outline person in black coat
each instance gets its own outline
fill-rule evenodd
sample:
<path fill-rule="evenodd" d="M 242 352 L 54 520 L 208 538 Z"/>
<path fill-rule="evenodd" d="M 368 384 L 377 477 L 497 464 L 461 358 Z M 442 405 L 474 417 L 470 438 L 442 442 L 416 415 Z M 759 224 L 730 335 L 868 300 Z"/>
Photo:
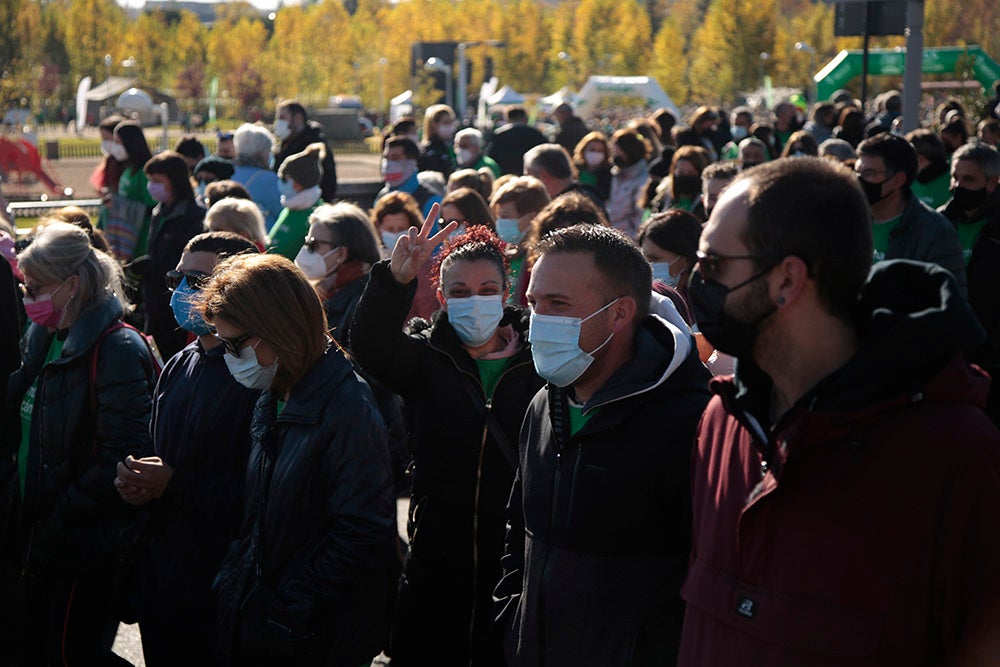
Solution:
<path fill-rule="evenodd" d="M 119 541 L 134 525 L 135 513 L 114 491 L 115 464 L 130 453 L 145 456 L 152 453 L 148 423 L 156 370 L 149 349 L 139 333 L 122 325 L 121 268 L 111 256 L 92 248 L 86 231 L 59 221 L 45 225 L 18 259 L 24 278 L 24 306 L 32 323 L 22 340 L 22 364 L 7 382 L 6 408 L 16 427 L 2 437 L 3 484 L 0 500 L 0 545 L 5 577 L 13 571 L 20 585 L 4 581 L 4 633 L 13 635 L 5 644 L 4 657 L 7 664 L 129 664 L 110 653 L 119 621 L 111 601 Z"/>
<path fill-rule="evenodd" d="M 178 153 L 164 152 L 155 156 L 146 163 L 144 170 L 149 180 L 149 192 L 158 203 L 151 216 L 148 240 L 148 260 L 142 262 L 142 294 L 146 317 L 144 330 L 153 336 L 162 358 L 167 360 L 188 344 L 188 333 L 178 327 L 170 307 L 170 295 L 165 282 L 165 274 L 176 267 L 185 246 L 195 236 L 204 231 L 205 210 L 197 204 L 186 164 Z"/>
<path fill-rule="evenodd" d="M 553 117 L 559 124 L 560 128 L 555 137 L 555 143 L 564 147 L 569 154 L 573 155 L 578 143 L 590 132 L 583 120 L 574 114 L 572 106 L 567 103 L 560 103 L 553 111 Z"/>
<path fill-rule="evenodd" d="M 221 659 L 215 631 L 215 605 L 211 585 L 228 547 L 238 532 L 250 438 L 250 422 L 259 391 L 245 388 L 233 379 L 224 360 L 224 347 L 193 308 L 202 285 L 223 256 L 259 252 L 249 240 L 226 231 L 197 235 L 187 246 L 172 277 L 171 307 L 178 325 L 198 338 L 166 363 L 155 390 L 151 424 L 155 457 L 129 456 L 119 464 L 115 485 L 126 502 L 146 508 L 129 581 L 134 596 L 145 661 L 149 667 L 180 665 L 217 665 Z"/>
<path fill-rule="evenodd" d="M 240 255 L 221 263 L 203 290 L 200 310 L 226 348 L 226 363 L 237 382 L 250 389 L 262 390 L 250 428 L 252 442 L 246 479 L 242 525 L 216 579 L 219 630 L 224 656 L 233 665 L 355 666 L 367 662 L 380 651 L 387 627 L 387 574 L 395 555 L 395 507 L 385 426 L 369 389 L 354 373 L 352 365 L 329 339 L 323 308 L 312 286 L 291 262 L 277 255 Z"/>
<path fill-rule="evenodd" d="M 278 104 L 276 113 L 275 132 L 281 142 L 276 150 L 273 169 L 276 173 L 287 157 L 305 151 L 310 144 L 323 143 L 325 147 L 325 154 L 322 161 L 322 174 L 320 182 L 321 196 L 324 201 L 332 202 L 336 199 L 337 183 L 336 165 L 333 152 L 324 135 L 322 126 L 316 121 L 309 120 L 305 107 L 296 100 L 284 100 Z"/>
<path fill-rule="evenodd" d="M 430 232 L 437 215 L 436 205 L 418 233 L 414 231 L 397 241 L 391 261 L 376 263 L 356 314 L 352 330 L 353 351 L 362 368 L 404 397 L 410 419 L 413 484 L 408 525 L 409 549 L 400 585 L 388 652 L 394 665 L 462 664 L 503 665 L 500 638 L 492 628 L 492 590 L 499 579 L 504 530 L 504 511 L 516 464 L 516 436 L 529 401 L 542 384 L 534 370 L 527 340 L 527 314 L 521 309 L 503 306 L 509 286 L 502 242 L 484 227 L 475 227 L 448 242 L 441 253 L 438 296 L 442 306 L 428 322 L 415 319 L 403 333 L 403 321 L 416 291 L 416 277 L 431 250 L 457 226 L 452 222 L 432 237 Z"/>
<path fill-rule="evenodd" d="M 455 115 L 450 106 L 442 104 L 437 104 L 428 108 L 425 115 L 423 128 L 424 140 L 420 145 L 420 154 L 418 160 L 418 168 L 420 172 L 430 171 L 442 173 L 446 180 L 455 169 L 455 160 L 452 143 L 455 133 Z"/>
<path fill-rule="evenodd" d="M 508 109 L 507 116 L 508 124 L 495 132 L 486 150 L 487 155 L 495 160 L 500 166 L 504 174 L 523 175 L 523 159 L 526 152 L 538 145 L 547 143 L 546 137 L 538 130 L 527 125 L 528 117 L 526 110 L 518 105 Z"/>

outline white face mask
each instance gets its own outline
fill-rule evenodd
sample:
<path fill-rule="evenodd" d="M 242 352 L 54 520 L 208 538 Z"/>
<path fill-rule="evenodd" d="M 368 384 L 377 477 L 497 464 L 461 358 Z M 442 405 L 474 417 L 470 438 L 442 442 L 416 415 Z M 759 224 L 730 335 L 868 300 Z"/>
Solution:
<path fill-rule="evenodd" d="M 613 331 L 603 343 L 589 353 L 580 348 L 579 339 L 582 323 L 590 319 L 611 306 L 620 299 L 615 299 L 585 318 L 553 316 L 537 314 L 533 310 L 530 316 L 529 336 L 535 368 L 539 376 L 558 387 L 565 387 L 570 385 L 580 377 L 594 361 L 593 355 L 609 343 L 614 335 Z"/>
<path fill-rule="evenodd" d="M 684 258 L 678 255 L 673 262 L 651 262 L 653 280 L 657 280 L 673 288 L 677 288 L 680 278 L 682 272 L 678 272 L 677 275 L 671 275 L 671 269 L 674 264 L 682 260 Z"/>
<path fill-rule="evenodd" d="M 296 256 L 294 262 L 302 271 L 308 280 L 315 281 L 322 280 L 327 276 L 329 272 L 326 265 L 325 258 L 338 250 L 341 246 L 336 246 L 323 255 L 310 251 L 307 246 L 302 246 Z"/>
<path fill-rule="evenodd" d="M 278 138 L 283 140 L 290 136 L 291 132 L 291 129 L 287 120 L 283 119 L 279 119 L 275 121 L 274 128 L 274 133 Z"/>
<path fill-rule="evenodd" d="M 503 311 L 502 294 L 482 296 L 478 295 L 462 298 L 450 298 L 446 300 L 448 320 L 464 344 L 471 347 L 478 347 L 485 344 L 493 336 L 502 317 Z"/>
<path fill-rule="evenodd" d="M 584 152 L 584 158 L 588 167 L 594 168 L 606 162 L 606 157 L 603 151 L 591 151 L 589 150 Z"/>
<path fill-rule="evenodd" d="M 471 166 L 476 154 L 472 151 L 468 149 L 460 148 L 457 154 L 458 161 L 461 166 Z"/>
<path fill-rule="evenodd" d="M 437 131 L 440 138 L 446 141 L 450 140 L 453 136 L 455 131 L 455 126 L 452 122 L 447 124 L 442 124 L 438 125 Z"/>
<path fill-rule="evenodd" d="M 109 140 L 104 140 L 101 145 L 102 151 L 106 152 L 106 154 L 120 162 L 124 162 L 128 158 L 128 154 L 125 148 L 122 144 Z"/>
<path fill-rule="evenodd" d="M 227 352 L 223 356 L 228 369 L 235 380 L 247 388 L 260 390 L 269 389 L 274 379 L 277 369 L 277 360 L 269 366 L 262 366 L 258 361 L 255 350 L 260 340 L 256 344 L 240 349 L 238 358 Z"/>
<path fill-rule="evenodd" d="M 496 222 L 497 235 L 505 242 L 509 244 L 516 245 L 523 239 L 525 232 L 519 229 L 519 222 L 517 218 L 499 218 Z"/>
<path fill-rule="evenodd" d="M 407 234 L 407 230 L 399 232 L 390 232 L 382 230 L 380 233 L 384 246 L 391 252 L 394 248 L 399 238 Z"/>

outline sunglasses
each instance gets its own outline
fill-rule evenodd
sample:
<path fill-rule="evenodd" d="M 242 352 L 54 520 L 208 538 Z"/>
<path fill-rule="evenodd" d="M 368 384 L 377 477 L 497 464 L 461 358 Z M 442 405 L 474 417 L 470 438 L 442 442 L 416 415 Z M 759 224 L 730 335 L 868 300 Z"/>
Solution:
<path fill-rule="evenodd" d="M 215 337 L 224 345 L 226 352 L 237 358 L 240 356 L 240 351 L 249 339 L 253 338 L 253 334 L 245 333 L 234 338 L 224 338 L 215 333 Z"/>
<path fill-rule="evenodd" d="M 723 263 L 730 260 L 754 260 L 758 258 L 752 255 L 740 256 L 733 256 L 723 255 L 711 252 L 707 253 L 697 250 L 696 254 L 698 265 L 706 276 L 710 277 L 718 274 L 721 270 Z"/>
<path fill-rule="evenodd" d="M 196 291 L 204 288 L 211 276 L 207 273 L 191 271 L 192 272 L 181 272 L 176 270 L 172 270 L 165 273 L 165 281 L 167 288 L 171 291 L 175 291 L 178 287 L 181 281 L 186 278 L 189 286 Z"/>
<path fill-rule="evenodd" d="M 333 242 L 317 239 L 311 236 L 304 237 L 304 245 L 310 253 L 315 253 L 320 245 L 331 246 L 331 247 L 335 245 Z"/>

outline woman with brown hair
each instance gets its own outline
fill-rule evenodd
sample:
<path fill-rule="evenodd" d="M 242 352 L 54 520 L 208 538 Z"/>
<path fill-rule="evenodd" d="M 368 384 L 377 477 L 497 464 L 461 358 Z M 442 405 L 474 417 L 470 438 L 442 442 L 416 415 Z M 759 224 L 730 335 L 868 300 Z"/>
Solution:
<path fill-rule="evenodd" d="M 696 207 L 700 199 L 701 189 L 701 174 L 711 161 L 706 149 L 695 146 L 680 146 L 671 160 L 670 175 L 663 180 L 658 188 L 656 196 L 650 206 L 653 213 L 675 208 L 691 211 Z"/>
<path fill-rule="evenodd" d="M 453 221 L 459 223 L 455 235 L 462 233 L 468 228 L 477 225 L 487 227 L 491 232 L 496 232 L 496 219 L 485 199 L 476 191 L 470 188 L 460 188 L 446 194 L 441 203 L 441 219 L 438 224 L 443 227 L 448 223 Z"/>
<path fill-rule="evenodd" d="M 606 135 L 600 132 L 594 131 L 584 136 L 574 149 L 573 156 L 573 162 L 577 169 L 579 182 L 594 188 L 603 200 L 607 201 L 610 195 L 612 178 L 611 174 L 612 164 L 611 148 Z"/>
<path fill-rule="evenodd" d="M 234 378 L 246 387 L 264 391 L 255 409 L 241 533 L 216 579 L 222 648 L 234 665 L 356 665 L 368 662 L 382 647 L 385 629 L 386 573 L 394 557 L 395 510 L 385 428 L 369 389 L 356 376 L 350 363 L 328 337 L 324 310 L 311 284 L 290 261 L 277 255 L 240 255 L 221 263 L 202 292 L 201 311 L 226 348 L 225 360 Z"/>

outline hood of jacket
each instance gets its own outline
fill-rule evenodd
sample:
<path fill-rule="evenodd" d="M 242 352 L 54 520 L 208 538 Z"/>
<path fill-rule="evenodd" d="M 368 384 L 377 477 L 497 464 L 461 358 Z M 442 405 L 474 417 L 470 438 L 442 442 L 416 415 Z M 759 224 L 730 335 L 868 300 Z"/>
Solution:
<path fill-rule="evenodd" d="M 795 408 L 815 413 L 841 414 L 876 413 L 896 404 L 930 400 L 984 404 L 990 380 L 960 359 L 961 352 L 982 343 L 986 335 L 950 273 L 936 265 L 908 260 L 891 260 L 875 264 L 860 294 L 857 327 L 861 343 L 857 352 L 846 364 L 820 381 L 797 402 Z M 736 377 L 714 379 L 710 388 L 727 402 L 734 401 L 740 412 L 753 415 L 762 425 L 770 411 L 772 382 L 754 363 L 741 360 L 737 365 Z"/>

